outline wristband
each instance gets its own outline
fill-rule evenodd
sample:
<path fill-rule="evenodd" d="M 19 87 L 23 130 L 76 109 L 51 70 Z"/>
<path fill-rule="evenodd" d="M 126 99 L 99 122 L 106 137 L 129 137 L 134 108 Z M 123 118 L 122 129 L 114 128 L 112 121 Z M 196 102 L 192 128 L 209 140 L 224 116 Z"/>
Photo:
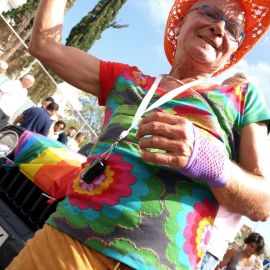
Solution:
<path fill-rule="evenodd" d="M 229 177 L 225 165 L 228 159 L 224 152 L 217 145 L 201 135 L 200 131 L 193 125 L 194 135 L 194 144 L 192 153 L 190 158 L 188 162 L 184 167 L 179 170 L 184 175 L 191 178 L 196 178 L 206 182 L 210 187 L 220 187 L 224 186 L 227 182 Z"/>

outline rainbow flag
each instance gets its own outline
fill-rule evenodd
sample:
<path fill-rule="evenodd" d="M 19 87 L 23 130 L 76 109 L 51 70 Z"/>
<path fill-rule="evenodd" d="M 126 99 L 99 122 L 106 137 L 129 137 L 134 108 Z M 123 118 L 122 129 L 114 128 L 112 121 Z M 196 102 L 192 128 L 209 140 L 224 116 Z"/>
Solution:
<path fill-rule="evenodd" d="M 82 163 L 86 162 L 86 157 L 69 149 L 64 145 L 56 140 L 48 138 L 38 134 L 28 131 L 24 131 L 20 138 L 15 150 L 14 159 L 15 164 L 19 167 L 20 171 L 31 180 L 48 195 L 56 199 L 64 197 L 66 193 L 66 189 L 71 180 L 75 178 L 80 171 Z"/>

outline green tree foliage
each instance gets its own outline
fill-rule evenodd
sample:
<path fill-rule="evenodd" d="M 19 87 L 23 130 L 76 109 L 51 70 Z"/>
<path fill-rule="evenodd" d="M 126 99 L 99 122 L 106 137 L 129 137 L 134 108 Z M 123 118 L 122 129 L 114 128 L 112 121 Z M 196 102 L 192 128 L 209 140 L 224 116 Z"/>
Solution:
<path fill-rule="evenodd" d="M 229 247 L 232 248 L 232 247 L 235 248 L 240 248 L 242 247 L 244 243 L 244 239 L 251 233 L 252 233 L 252 229 L 249 226 L 243 225 L 241 229 L 237 234 L 235 237 L 233 242 L 229 244 Z"/>
<path fill-rule="evenodd" d="M 104 107 L 99 107 L 96 97 L 85 93 L 82 93 L 79 98 L 80 101 L 82 105 L 82 107 L 81 111 L 77 112 L 72 110 L 72 108 L 67 108 L 66 114 L 68 115 L 72 115 L 72 117 L 67 121 L 67 127 L 73 126 L 77 128 L 81 127 L 80 132 L 83 132 L 85 135 L 85 142 L 96 142 L 96 138 L 97 139 L 89 127 L 98 135 L 101 129 L 103 123 L 104 115 Z"/>
<path fill-rule="evenodd" d="M 34 17 L 40 0 L 26 0 L 28 1 L 24 4 L 16 8 L 14 8 L 3 13 L 4 17 L 8 19 L 15 30 L 20 36 L 20 37 L 24 39 L 26 35 L 27 34 L 23 32 L 27 32 L 32 29 Z M 67 1 L 66 10 L 67 10 L 71 8 L 76 0 L 69 0 Z"/>
<path fill-rule="evenodd" d="M 79 48 L 85 51 L 89 50 L 95 41 L 95 40 L 100 39 L 102 33 L 106 28 L 110 27 L 119 28 L 123 27 L 127 27 L 127 25 L 123 25 L 117 24 L 114 20 L 118 12 L 127 0 L 100 0 L 93 10 L 86 15 L 71 31 L 66 41 L 66 45 L 67 45 Z"/>
<path fill-rule="evenodd" d="M 29 70 L 35 77 L 36 81 L 33 87 L 29 91 L 29 95 L 33 102 L 39 102 L 43 98 L 54 93 L 56 90 L 56 86 L 51 79 L 39 65 L 34 65 L 33 67 L 29 68 L 35 60 L 32 56 L 30 56 L 26 49 L 19 39 L 11 30 L 6 24 L 1 31 L 0 43 L 5 49 L 5 53 L 2 59 L 9 63 L 8 75 L 13 78 L 19 78 L 23 70 Z M 27 2 L 17 8 L 15 8 L 3 13 L 3 15 L 26 45 L 27 45 L 30 39 L 34 19 L 37 7 L 40 1 L 38 0 L 27 0 Z M 72 7 L 75 0 L 68 0 L 66 10 Z M 3 21 L 0 26 L 4 25 Z"/>
<path fill-rule="evenodd" d="M 88 123 L 95 132 L 97 135 L 101 129 L 103 123 L 104 115 L 104 107 L 100 107 L 98 104 L 97 99 L 96 97 L 88 94 L 83 93 L 80 97 L 80 102 L 81 102 L 83 106 L 81 112 L 82 116 L 86 119 Z"/>

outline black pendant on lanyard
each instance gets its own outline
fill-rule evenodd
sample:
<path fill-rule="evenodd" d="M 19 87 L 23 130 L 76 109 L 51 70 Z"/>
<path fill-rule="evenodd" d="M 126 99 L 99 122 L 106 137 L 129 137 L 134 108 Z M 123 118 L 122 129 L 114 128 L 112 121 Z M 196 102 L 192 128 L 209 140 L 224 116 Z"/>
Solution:
<path fill-rule="evenodd" d="M 88 184 L 92 183 L 94 179 L 98 176 L 102 174 L 106 167 L 105 158 L 97 158 L 92 161 L 92 162 L 85 172 L 81 175 L 81 179 L 86 183 Z"/>
<path fill-rule="evenodd" d="M 108 159 L 112 152 L 114 148 L 116 148 L 118 144 L 122 139 L 121 138 L 119 139 L 118 137 L 118 139 L 115 143 L 111 145 L 111 147 L 98 158 L 95 158 L 89 166 L 84 173 L 81 174 L 81 180 L 88 184 L 91 184 L 95 178 L 101 175 L 104 171 L 106 167 L 106 160 Z"/>

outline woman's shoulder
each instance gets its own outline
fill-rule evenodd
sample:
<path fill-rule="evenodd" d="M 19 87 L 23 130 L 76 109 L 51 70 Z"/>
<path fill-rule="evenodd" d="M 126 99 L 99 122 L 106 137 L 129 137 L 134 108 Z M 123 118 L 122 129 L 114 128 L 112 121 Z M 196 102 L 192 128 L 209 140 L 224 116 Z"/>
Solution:
<path fill-rule="evenodd" d="M 232 258 L 239 254 L 240 250 L 240 249 L 235 248 L 231 248 L 227 250 L 227 256 L 231 257 Z"/>

